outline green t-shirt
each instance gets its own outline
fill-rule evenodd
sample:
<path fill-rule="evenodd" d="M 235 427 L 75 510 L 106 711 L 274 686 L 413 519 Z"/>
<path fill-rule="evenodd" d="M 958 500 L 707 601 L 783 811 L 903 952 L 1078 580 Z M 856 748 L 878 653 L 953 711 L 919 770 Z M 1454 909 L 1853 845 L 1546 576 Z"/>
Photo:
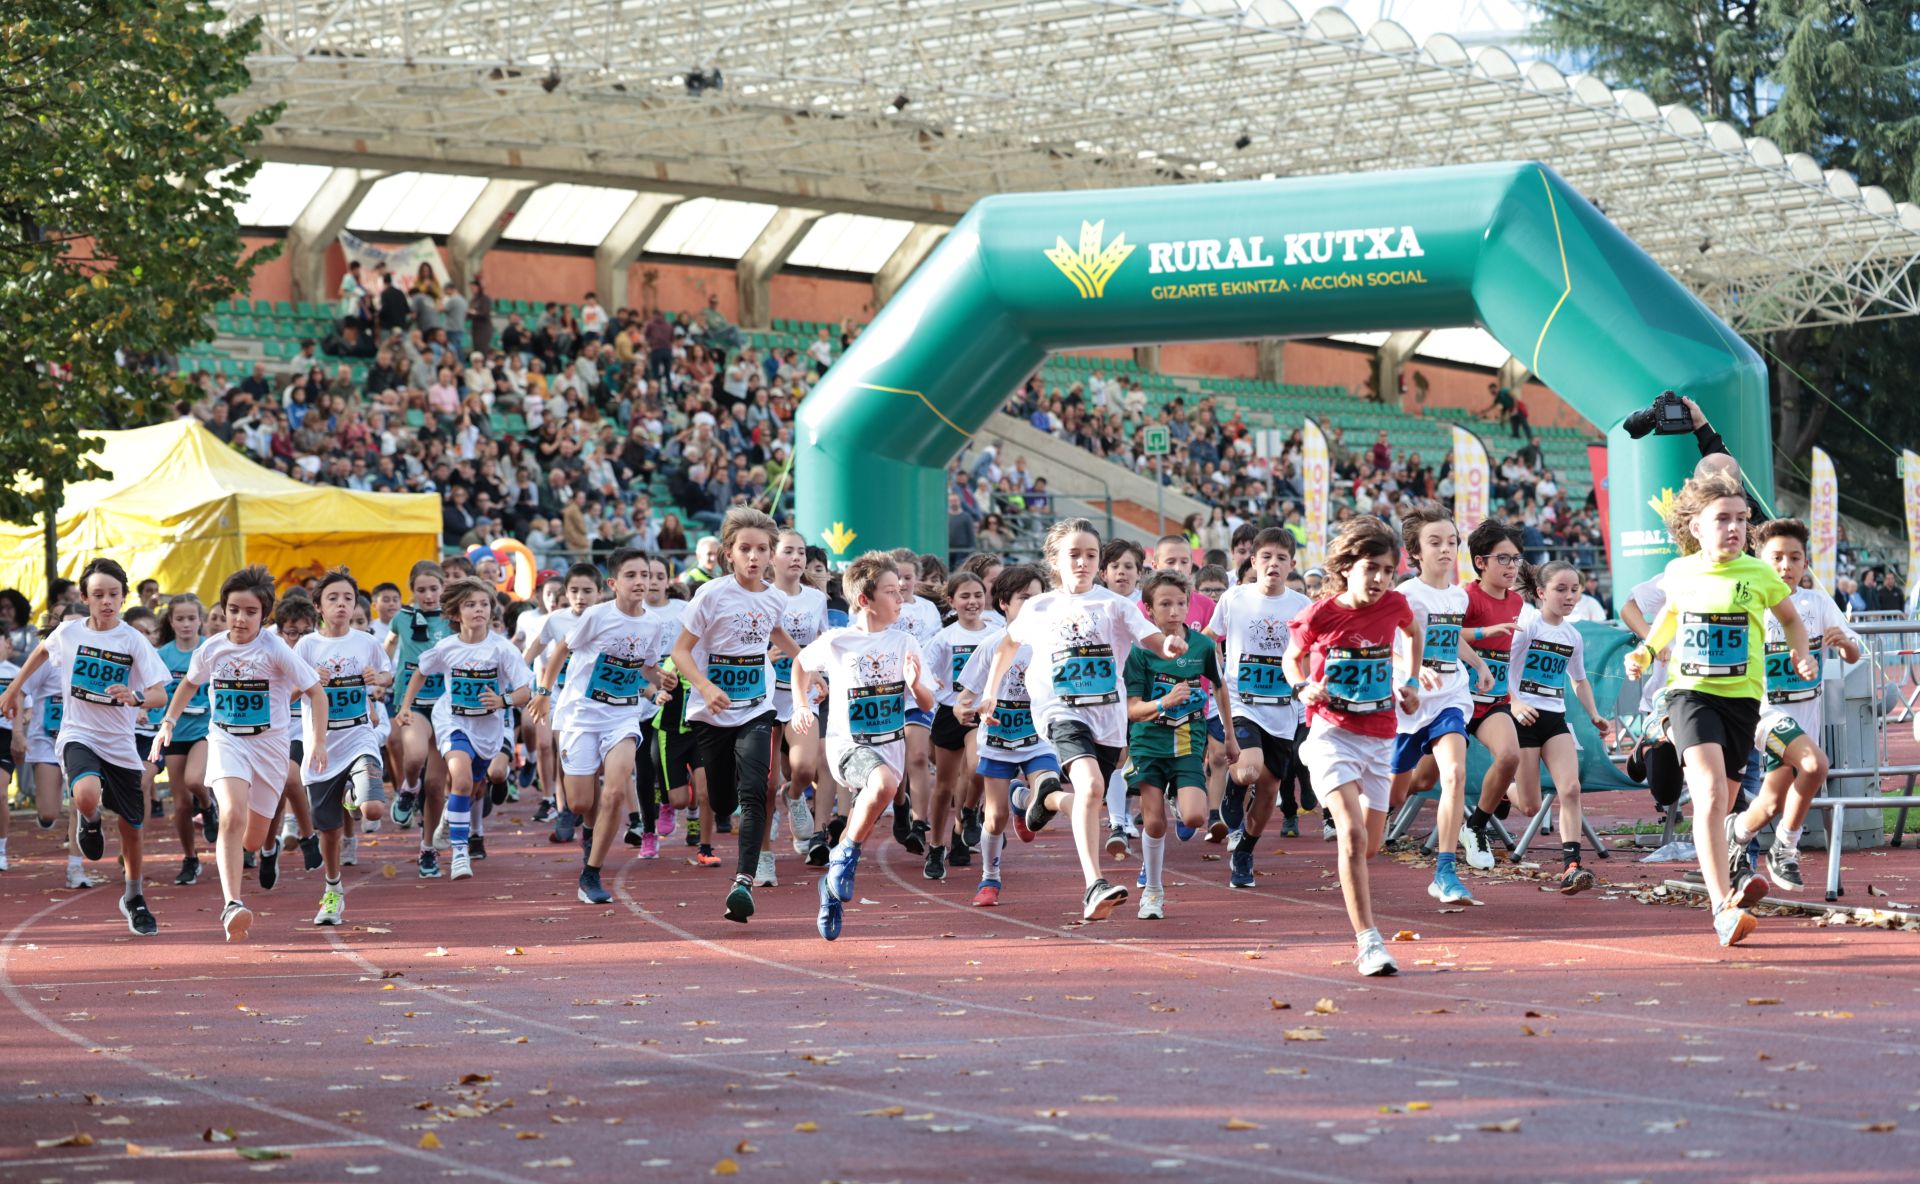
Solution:
<path fill-rule="evenodd" d="M 1765 642 L 1764 614 L 1791 594 L 1788 587 L 1767 563 L 1744 553 L 1723 564 L 1713 563 L 1703 551 L 1670 561 L 1663 576 L 1668 607 L 1677 617 L 1668 681 L 1670 689 L 1698 691 L 1728 698 L 1760 700 L 1765 690 L 1764 670 Z"/>
<path fill-rule="evenodd" d="M 1138 646 L 1133 647 L 1124 669 L 1128 698 L 1157 699 L 1178 682 L 1187 681 L 1192 688 L 1188 703 L 1171 708 L 1173 714 L 1162 714 L 1129 724 L 1129 753 L 1136 757 L 1172 757 L 1204 753 L 1207 740 L 1206 693 L 1199 684 L 1203 676 L 1216 687 L 1222 684 L 1217 648 L 1210 638 L 1190 627 L 1185 627 L 1186 652 L 1176 659 L 1165 660 Z"/>

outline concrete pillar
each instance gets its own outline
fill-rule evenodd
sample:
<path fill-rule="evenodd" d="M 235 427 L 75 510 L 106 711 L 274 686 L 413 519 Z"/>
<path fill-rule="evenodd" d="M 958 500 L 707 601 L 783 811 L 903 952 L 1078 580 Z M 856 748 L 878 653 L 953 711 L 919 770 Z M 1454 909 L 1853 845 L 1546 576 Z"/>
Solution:
<path fill-rule="evenodd" d="M 1284 383 L 1284 357 L 1283 352 L 1284 340 L 1275 338 L 1256 340 L 1257 376 L 1260 381 L 1272 383 Z"/>
<path fill-rule="evenodd" d="M 1501 366 L 1496 376 L 1496 381 L 1499 386 L 1507 388 L 1519 396 L 1522 387 L 1530 375 L 1527 364 L 1516 357 L 1510 356 Z"/>
<path fill-rule="evenodd" d="M 1139 370 L 1150 373 L 1158 373 L 1160 368 L 1161 347 L 1157 344 L 1152 345 L 1142 345 L 1133 347 L 1133 359 Z"/>
<path fill-rule="evenodd" d="M 672 195 L 653 193 L 638 193 L 595 251 L 596 288 L 604 307 L 615 309 L 628 304 L 628 270 L 644 249 L 645 245 L 671 211 L 683 198 Z"/>
<path fill-rule="evenodd" d="M 538 182 L 492 178 L 486 185 L 448 237 L 448 262 L 452 282 L 466 289 L 481 271 L 481 260 L 501 236 L 506 226 L 538 186 Z"/>
<path fill-rule="evenodd" d="M 345 227 L 348 219 L 376 182 L 388 174 L 382 171 L 351 168 L 334 168 L 289 228 L 287 243 L 293 296 L 296 301 L 326 303 L 332 295 L 325 291 L 325 253 Z"/>
<path fill-rule="evenodd" d="M 1392 333 L 1379 348 L 1376 355 L 1375 378 L 1383 402 L 1407 412 L 1415 409 L 1399 397 L 1399 380 L 1402 369 L 1430 330 L 1403 330 Z"/>
<path fill-rule="evenodd" d="M 770 295 L 770 280 L 780 269 L 814 223 L 823 215 L 823 211 L 783 206 L 777 211 L 759 236 L 740 259 L 736 268 L 739 302 L 738 324 L 755 329 L 771 328 Z"/>
<path fill-rule="evenodd" d="M 945 235 L 948 227 L 916 222 L 873 278 L 874 308 L 876 312 L 892 299 L 918 266 Z"/>

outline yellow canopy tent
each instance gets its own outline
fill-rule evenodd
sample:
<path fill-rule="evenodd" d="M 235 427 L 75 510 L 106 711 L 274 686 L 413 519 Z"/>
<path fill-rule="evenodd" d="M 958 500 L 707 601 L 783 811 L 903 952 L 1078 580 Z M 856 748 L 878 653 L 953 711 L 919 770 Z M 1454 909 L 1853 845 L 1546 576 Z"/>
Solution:
<path fill-rule="evenodd" d="M 266 565 L 282 588 L 327 568 L 346 565 L 364 588 L 389 579 L 404 586 L 410 565 L 440 555 L 441 508 L 438 494 L 373 494 L 298 482 L 257 464 L 216 438 L 198 420 L 182 419 L 145 428 L 94 433 L 105 442 L 98 461 L 111 477 L 66 488 L 57 524 L 59 574 L 76 579 L 87 561 L 102 554 L 118 559 L 135 582 L 155 577 L 165 593 L 193 592 L 210 601 L 227 575 L 248 564 Z M 0 587 L 16 587 L 37 603 L 44 599 L 46 583 L 43 526 L 0 522 Z"/>

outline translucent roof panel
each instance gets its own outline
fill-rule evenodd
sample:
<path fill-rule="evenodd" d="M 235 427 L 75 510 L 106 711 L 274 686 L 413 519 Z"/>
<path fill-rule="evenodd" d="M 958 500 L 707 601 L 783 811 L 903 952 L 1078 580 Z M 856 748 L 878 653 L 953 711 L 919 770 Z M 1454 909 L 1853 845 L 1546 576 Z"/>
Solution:
<path fill-rule="evenodd" d="M 759 236 L 776 213 L 775 205 L 701 197 L 689 200 L 675 206 L 646 244 L 648 253 L 701 256 L 739 259 Z"/>
<path fill-rule="evenodd" d="M 288 227 L 308 204 L 332 169 L 325 166 L 267 162 L 261 166 L 248 185 L 245 197 L 236 210 L 238 223 L 245 227 Z"/>
<path fill-rule="evenodd" d="M 401 172 L 382 179 L 372 187 L 346 223 L 354 231 L 434 235 L 450 234 L 487 183 L 482 177 L 432 173 Z"/>
<path fill-rule="evenodd" d="M 632 203 L 636 195 L 632 190 L 567 184 L 553 184 L 536 189 L 508 225 L 504 237 L 518 241 L 597 246 L 606 238 L 616 222 Z"/>
<path fill-rule="evenodd" d="M 909 221 L 848 214 L 831 214 L 816 221 L 788 259 L 788 266 L 825 268 L 867 274 L 876 273 L 909 233 L 913 224 Z"/>

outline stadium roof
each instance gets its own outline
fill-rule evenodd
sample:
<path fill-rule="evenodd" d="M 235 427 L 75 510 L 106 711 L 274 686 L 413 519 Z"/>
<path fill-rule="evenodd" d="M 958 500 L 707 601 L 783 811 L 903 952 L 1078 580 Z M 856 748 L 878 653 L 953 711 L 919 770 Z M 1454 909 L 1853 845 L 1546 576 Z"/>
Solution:
<path fill-rule="evenodd" d="M 885 250 L 854 251 L 862 233 L 905 234 L 899 222 L 951 223 L 976 199 L 994 193 L 1371 171 L 1473 161 L 1537 158 L 1553 166 L 1728 321 L 1746 331 L 1914 314 L 1920 306 L 1911 271 L 1920 250 L 1920 209 L 1769 142 L 1539 61 L 1523 65 L 1494 43 L 1472 52 L 1447 33 L 1419 40 L 1388 19 L 1361 28 L 1338 7 L 1305 14 L 1283 0 L 341 0 L 229 0 L 233 20 L 259 16 L 264 25 L 245 104 L 288 103 L 261 150 L 272 161 L 467 177 L 461 185 L 411 180 L 380 195 L 385 227 L 431 184 L 455 203 L 482 178 L 513 178 L 865 216 L 875 222 L 814 224 L 801 257 L 865 261 Z M 581 228 L 549 199 L 541 217 L 554 241 L 577 241 Z M 699 226 L 679 226 L 696 254 L 736 254 L 756 233 L 717 234 L 726 250 L 698 247 Z M 672 222 L 715 221 L 711 206 Z M 435 226 L 459 219 L 436 206 Z"/>

